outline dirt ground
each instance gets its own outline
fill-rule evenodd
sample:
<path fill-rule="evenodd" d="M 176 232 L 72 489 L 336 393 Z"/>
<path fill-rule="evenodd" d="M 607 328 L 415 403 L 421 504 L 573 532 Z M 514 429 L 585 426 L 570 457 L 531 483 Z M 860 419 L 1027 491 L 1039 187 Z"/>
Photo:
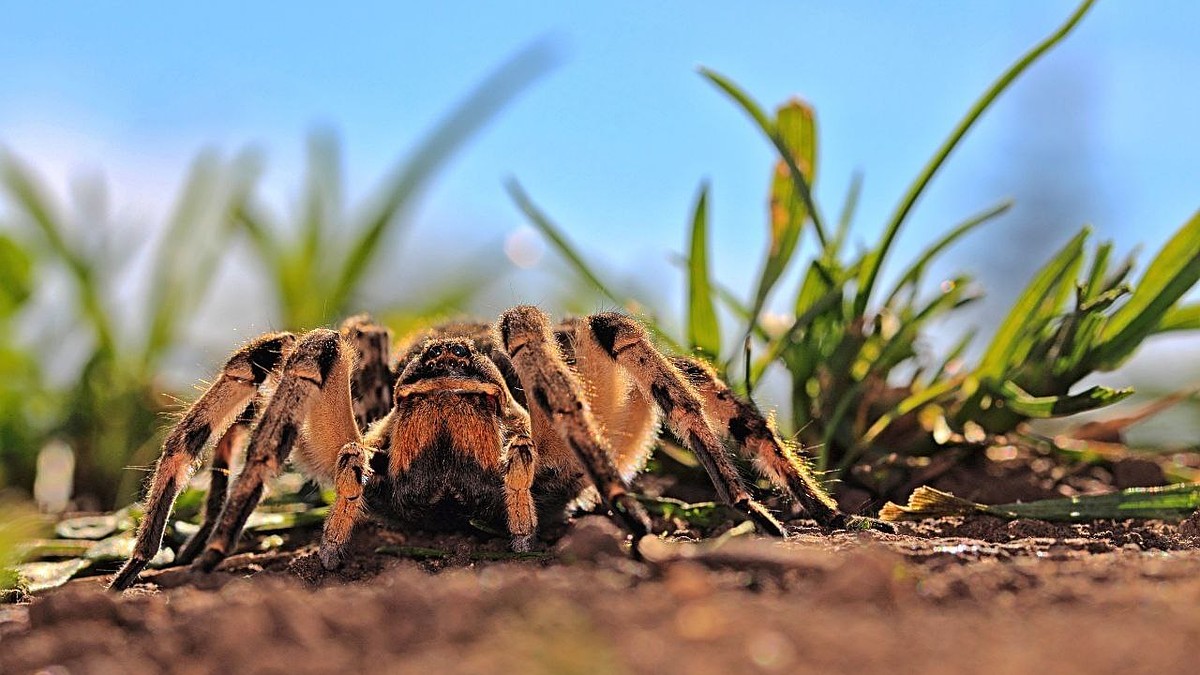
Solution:
<path fill-rule="evenodd" d="M 792 538 L 783 543 L 735 533 L 695 543 L 682 539 L 647 541 L 643 563 L 630 560 L 610 522 L 590 515 L 576 522 L 561 541 L 539 558 L 495 561 L 503 542 L 458 535 L 401 535 L 372 525 L 355 535 L 355 553 L 345 570 L 325 573 L 313 557 L 316 530 L 293 533 L 280 549 L 237 554 L 210 576 L 179 569 L 146 572 L 143 583 L 120 596 L 102 591 L 103 576 L 78 580 L 23 605 L 0 607 L 0 673 L 315 673 L 352 670 L 365 672 L 678 673 L 1031 673 L 1195 673 L 1200 635 L 1200 544 L 1168 523 L 1115 522 L 1063 525 L 979 517 L 900 525 L 898 534 L 820 531 L 797 520 Z"/>

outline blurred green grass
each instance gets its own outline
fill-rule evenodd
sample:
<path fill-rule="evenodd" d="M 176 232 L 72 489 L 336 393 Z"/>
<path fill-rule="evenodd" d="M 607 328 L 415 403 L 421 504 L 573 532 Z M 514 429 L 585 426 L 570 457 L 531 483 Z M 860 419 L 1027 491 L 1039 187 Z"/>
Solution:
<path fill-rule="evenodd" d="M 261 159 L 249 151 L 226 161 L 208 150 L 195 159 L 156 249 L 137 312 L 124 312 L 117 282 L 137 242 L 121 241 L 98 247 L 95 240 L 115 230 L 108 214 L 57 200 L 44 181 L 24 160 L 0 148 L 0 193 L 11 213 L 0 234 L 0 402 L 7 413 L 0 419 L 0 484 L 32 489 L 39 450 L 53 439 L 61 440 L 74 452 L 76 505 L 110 509 L 135 499 L 145 473 L 127 467 L 132 458 L 147 463 L 155 459 L 169 400 L 181 400 L 161 389 L 159 374 L 165 358 L 189 340 L 187 323 L 204 300 L 229 248 L 241 237 L 250 242 L 255 271 L 266 276 L 274 307 L 263 308 L 263 318 L 281 329 L 304 330 L 333 323 L 362 309 L 363 291 L 372 265 L 406 223 L 416 198 L 443 167 L 495 114 L 554 64 L 555 56 L 547 43 L 534 43 L 492 73 L 433 129 L 407 160 L 400 162 L 381 182 L 374 195 L 352 213 L 343 204 L 337 140 L 318 132 L 309 141 L 309 169 L 296 222 L 283 223 L 261 204 L 258 187 Z M 68 315 L 59 324 L 89 340 L 87 355 L 66 386 L 56 386 L 48 375 L 64 335 L 42 335 L 35 344 L 21 338 L 14 326 L 42 308 L 33 305 L 36 287 L 55 272 L 67 276 L 73 298 L 68 302 L 54 298 L 50 310 Z M 374 308 L 388 320 L 404 325 L 461 308 L 482 285 L 482 278 L 447 279 L 444 288 L 417 306 L 399 304 Z M 121 325 L 129 314 L 145 318 L 144 323 Z"/>

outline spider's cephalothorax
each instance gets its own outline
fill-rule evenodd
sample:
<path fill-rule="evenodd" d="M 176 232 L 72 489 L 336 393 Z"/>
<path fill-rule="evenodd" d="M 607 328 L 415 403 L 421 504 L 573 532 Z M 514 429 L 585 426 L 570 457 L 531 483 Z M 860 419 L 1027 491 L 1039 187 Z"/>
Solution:
<path fill-rule="evenodd" d="M 627 492 L 627 481 L 645 465 L 662 424 L 693 451 L 711 478 L 720 498 L 742 511 L 764 532 L 782 537 L 785 529 L 746 489 L 723 445 L 726 439 L 823 526 L 839 526 L 847 520 L 752 403 L 736 397 L 706 364 L 684 357 L 666 357 L 653 347 L 640 323 L 619 313 L 601 313 L 551 326 L 544 312 L 522 305 L 504 313 L 496 324 L 448 324 L 410 341 L 391 365 L 389 332 L 361 316 L 345 321 L 340 332 L 320 328 L 298 337 L 285 333 L 263 335 L 234 352 L 218 377 L 168 434 L 149 489 L 133 555 L 112 581 L 111 588 L 128 588 L 161 545 L 169 512 L 210 439 L 215 439 L 212 482 L 201 527 L 176 558 L 209 571 L 234 549 L 245 522 L 261 498 L 264 485 L 293 453 L 306 474 L 335 487 L 336 498 L 326 521 L 319 556 L 328 569 L 339 565 L 355 523 L 368 512 L 424 528 L 458 527 L 467 519 L 491 520 L 510 531 L 514 550 L 527 550 L 540 524 L 563 519 L 571 507 L 604 505 L 637 540 L 649 532 L 649 519 L 639 502 Z M 231 487 L 226 476 L 234 451 L 246 446 L 246 464 Z"/>

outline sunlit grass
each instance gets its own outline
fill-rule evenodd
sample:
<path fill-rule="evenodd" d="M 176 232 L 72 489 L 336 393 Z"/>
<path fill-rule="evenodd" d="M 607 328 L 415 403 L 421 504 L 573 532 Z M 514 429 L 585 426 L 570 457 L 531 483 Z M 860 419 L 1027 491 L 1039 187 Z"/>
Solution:
<path fill-rule="evenodd" d="M 908 262 L 892 288 L 879 289 L 879 271 L 914 207 L 961 140 L 1008 87 L 1072 32 L 1092 6 L 1084 1 L 1060 27 L 1014 62 L 973 104 L 903 194 L 874 245 L 854 256 L 843 247 L 861 187 L 857 176 L 832 232 L 811 189 L 817 176 L 817 118 L 810 104 L 793 98 L 770 113 L 731 80 L 706 68 L 700 73 L 743 110 L 779 154 L 772 178 L 768 244 L 758 281 L 743 301 L 712 277 L 707 257 L 707 186 L 701 187 L 693 213 L 688 256 L 684 262 L 687 292 L 684 340 L 675 340 L 655 325 L 667 346 L 686 349 L 713 362 L 738 389 L 751 394 L 769 369 L 784 370 L 791 383 L 791 427 L 816 456 L 816 466 L 831 479 L 845 478 L 851 466 L 872 464 L 884 457 L 927 454 L 949 444 L 981 445 L 1030 419 L 1070 415 L 1116 403 L 1132 392 L 1096 386 L 1077 393 L 1072 390 L 1087 374 L 1117 368 L 1152 334 L 1200 327 L 1195 305 L 1179 306 L 1180 298 L 1200 280 L 1200 213 L 1184 224 L 1160 250 L 1136 284 L 1129 283 L 1133 260 L 1113 266 L 1109 241 L 1089 251 L 1087 227 L 1042 266 L 992 336 L 980 361 L 971 369 L 956 366 L 974 336 L 970 332 L 939 360 L 920 353 L 919 346 L 930 327 L 978 298 L 970 272 L 943 282 L 930 293 L 925 278 L 931 263 L 956 241 L 1004 214 L 1012 204 L 1003 200 L 952 226 Z M 555 224 L 515 182 L 510 188 L 516 202 L 580 276 L 612 300 L 619 300 Z M 790 293 L 793 318 L 784 330 L 765 331 L 761 320 L 769 298 Z M 883 495 L 898 478 L 884 472 L 854 476 L 859 484 Z M 715 311 L 719 305 L 746 327 L 731 340 L 724 339 Z M 817 246 L 806 260 L 796 261 L 806 226 Z M 801 265 L 800 283 L 790 289 L 779 285 L 787 268 Z"/>

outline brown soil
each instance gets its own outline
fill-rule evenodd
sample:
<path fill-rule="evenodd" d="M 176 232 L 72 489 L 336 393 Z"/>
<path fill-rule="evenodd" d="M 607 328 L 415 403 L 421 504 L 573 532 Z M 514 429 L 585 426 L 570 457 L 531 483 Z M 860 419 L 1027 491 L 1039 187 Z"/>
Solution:
<path fill-rule="evenodd" d="M 356 553 L 345 570 L 326 574 L 312 556 L 314 531 L 298 534 L 280 550 L 236 555 L 210 576 L 175 568 L 144 574 L 145 582 L 120 597 L 100 590 L 103 578 L 82 579 L 22 606 L 0 608 L 0 672 L 106 673 L 159 672 L 313 673 L 352 670 L 365 672 L 680 673 L 778 672 L 933 673 L 1171 673 L 1196 672 L 1195 646 L 1200 640 L 1200 542 L 1163 523 L 1102 522 L 1070 526 L 979 517 L 900 526 L 900 534 L 821 532 L 798 521 L 794 537 L 783 543 L 743 535 L 701 542 L 652 541 L 644 548 L 649 562 L 630 561 L 607 519 L 581 518 L 545 560 L 485 561 L 480 552 L 502 550 L 499 542 L 454 535 L 406 536 L 370 527 L 356 535 Z M 452 552 L 448 558 L 420 561 L 375 550 L 387 545 L 424 546 Z"/>

